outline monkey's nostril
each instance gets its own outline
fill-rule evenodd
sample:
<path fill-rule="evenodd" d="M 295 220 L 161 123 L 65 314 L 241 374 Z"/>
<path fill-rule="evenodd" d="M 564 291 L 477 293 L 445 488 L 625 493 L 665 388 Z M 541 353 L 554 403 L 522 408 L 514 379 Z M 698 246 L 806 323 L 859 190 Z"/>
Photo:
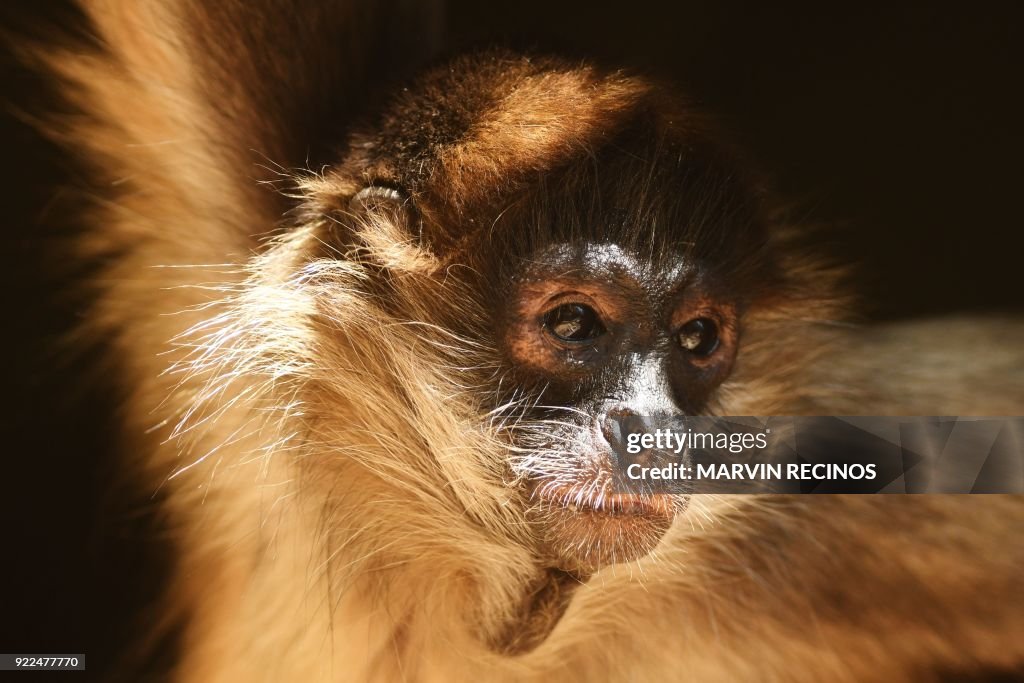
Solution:
<path fill-rule="evenodd" d="M 602 435 L 615 452 L 624 448 L 628 429 L 628 423 L 638 419 L 638 415 L 628 408 L 620 407 L 606 410 L 600 419 L 600 424 Z"/>

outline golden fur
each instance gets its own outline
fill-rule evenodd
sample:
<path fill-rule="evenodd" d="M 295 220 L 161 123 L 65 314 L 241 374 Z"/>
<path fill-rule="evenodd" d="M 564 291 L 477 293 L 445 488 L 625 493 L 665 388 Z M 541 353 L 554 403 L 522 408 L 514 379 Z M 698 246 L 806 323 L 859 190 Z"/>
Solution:
<path fill-rule="evenodd" d="M 135 3 L 96 0 L 84 3 L 100 47 L 33 50 L 30 55 L 52 72 L 76 114 L 45 124 L 86 167 L 94 195 L 70 258 L 102 262 L 85 334 L 107 346 L 124 388 L 122 449 L 125 468 L 167 494 L 166 511 L 176 544 L 175 576 L 154 630 L 178 620 L 185 622 L 183 649 L 173 680 L 216 682 L 351 680 L 870 681 L 921 680 L 1024 669 L 1024 501 L 1016 497 L 731 497 L 695 499 L 654 552 L 638 561 L 606 567 L 579 586 L 518 655 L 501 647 L 523 623 L 531 595 L 545 585 L 519 490 L 506 481 L 511 452 L 500 420 L 487 420 L 477 378 L 488 374 L 493 342 L 440 324 L 436 300 L 473 301 L 458 266 L 473 240 L 447 226 L 525 190 L 548 168 L 588 154 L 618 118 L 660 99 L 656 85 L 584 66 L 503 56 L 465 70 L 467 91 L 497 85 L 459 143 L 439 150 L 419 195 L 425 228 L 421 241 L 408 236 L 398 216 L 372 211 L 342 226 L 338 221 L 363 179 L 388 180 L 391 167 L 364 165 L 359 146 L 338 167 L 292 172 L 303 160 L 300 112 L 333 87 L 358 95 L 364 76 L 359 29 L 389 12 L 326 2 L 316 10 L 228 3 L 213 11 L 191 2 Z M 974 374 L 956 371 L 934 338 L 877 333 L 866 342 L 842 322 L 844 297 L 833 294 L 836 276 L 793 246 L 797 238 L 778 228 L 772 238 L 784 254 L 789 287 L 751 308 L 735 372 L 714 398 L 713 410 L 725 414 L 874 413 L 1019 413 L 1024 402 L 1018 349 Z M 259 181 L 278 182 L 300 206 L 282 222 L 282 200 Z M 326 25 L 338 26 L 351 59 L 332 59 Z M 384 269 L 400 315 L 369 287 Z M 275 23 L 295 15 L 280 37 Z M 502 77 L 471 80 L 490 68 Z"/>

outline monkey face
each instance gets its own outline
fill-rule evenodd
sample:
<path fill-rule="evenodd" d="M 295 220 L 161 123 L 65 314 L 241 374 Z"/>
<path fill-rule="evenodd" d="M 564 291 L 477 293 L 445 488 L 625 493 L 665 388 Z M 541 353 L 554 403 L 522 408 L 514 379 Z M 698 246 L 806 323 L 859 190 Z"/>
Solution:
<path fill-rule="evenodd" d="M 703 412 L 711 395 L 728 375 L 738 349 L 737 305 L 702 279 L 681 255 L 669 270 L 659 270 L 640 254 L 628 252 L 616 244 L 565 244 L 551 247 L 527 260 L 514 284 L 500 335 L 522 386 L 539 387 L 532 447 L 513 466 L 524 478 L 532 499 L 531 516 L 560 564 L 577 571 L 591 571 L 599 566 L 641 557 L 656 544 L 687 500 L 682 496 L 638 490 L 623 483 L 615 462 L 624 455 L 623 425 Z M 651 451 L 643 456 L 655 462 L 661 455 Z"/>
<path fill-rule="evenodd" d="M 319 309 L 334 328 L 322 334 L 321 350 L 346 339 L 345 363 L 375 372 L 382 397 L 364 404 L 397 410 L 387 424 L 408 423 L 407 455 L 466 507 L 501 509 L 477 518 L 484 527 L 513 510 L 520 519 L 483 532 L 513 536 L 542 562 L 580 573 L 645 555 L 655 546 L 687 503 L 683 496 L 629 492 L 615 486 L 616 420 L 702 414 L 769 414 L 774 401 L 792 405 L 790 369 L 813 353 L 809 323 L 824 312 L 821 279 L 814 287 L 815 308 L 800 299 L 804 281 L 818 272 L 792 270 L 760 190 L 685 105 L 658 95 L 642 81 L 585 70 L 568 71 L 518 58 L 509 63 L 471 65 L 478 78 L 445 80 L 446 70 L 426 79 L 423 90 L 404 94 L 376 128 L 356 134 L 343 163 L 309 187 L 306 213 L 325 230 L 315 240 L 334 245 L 324 258 L 341 264 L 308 269 L 314 280 L 324 272 L 344 273 L 344 284 L 318 288 L 330 300 Z M 340 402 L 353 404 L 352 392 L 339 388 Z M 358 433 L 376 433 L 381 427 L 363 423 Z M 448 436 L 459 431 L 457 457 Z M 469 82 L 473 93 L 458 98 Z"/>

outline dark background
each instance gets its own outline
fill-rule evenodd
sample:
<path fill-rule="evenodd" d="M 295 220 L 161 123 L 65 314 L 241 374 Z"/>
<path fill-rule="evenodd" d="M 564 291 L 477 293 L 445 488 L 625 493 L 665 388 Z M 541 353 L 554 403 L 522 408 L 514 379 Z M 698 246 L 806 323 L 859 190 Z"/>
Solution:
<path fill-rule="evenodd" d="M 869 315 L 875 320 L 949 312 L 1024 311 L 1020 265 L 1024 237 L 1021 204 L 1024 104 L 1023 5 L 825 7 L 824 3 L 648 2 L 634 0 L 606 10 L 588 2 L 520 1 L 503 5 L 457 0 L 450 3 L 450 45 L 460 49 L 497 43 L 636 67 L 677 83 L 722 120 L 807 222 L 830 226 L 829 248 L 857 264 Z M 151 616 L 145 610 L 164 574 L 166 536 L 148 496 L 132 498 L 112 485 L 119 477 L 107 440 L 117 421 L 113 387 L 101 378 L 77 371 L 90 365 L 89 353 L 73 357 L 59 344 L 81 309 L 77 291 L 50 268 L 53 214 L 71 178 L 60 153 L 39 138 L 15 111 L 40 108 L 44 89 L 5 49 L 0 64 L 5 106 L 0 126 L 0 186 L 5 216 L 2 310 L 6 324 L 0 337 L 8 406 L 0 412 L 2 560 L 0 652 L 87 652 L 92 673 L 102 670 Z M 7 2 L 0 11 L 4 31 L 20 35 L 42 21 L 73 19 L 62 3 Z"/>

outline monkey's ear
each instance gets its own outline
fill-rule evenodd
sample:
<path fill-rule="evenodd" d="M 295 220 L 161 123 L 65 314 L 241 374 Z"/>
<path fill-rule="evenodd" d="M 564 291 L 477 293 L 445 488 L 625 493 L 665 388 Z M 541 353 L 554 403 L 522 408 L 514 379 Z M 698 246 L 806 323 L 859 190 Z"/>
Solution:
<path fill-rule="evenodd" d="M 436 265 L 436 260 L 424 242 L 422 217 L 407 192 L 392 186 L 373 184 L 360 190 L 349 201 L 348 210 L 354 221 L 354 233 L 364 249 L 365 256 L 386 268 L 398 270 L 418 270 Z"/>

